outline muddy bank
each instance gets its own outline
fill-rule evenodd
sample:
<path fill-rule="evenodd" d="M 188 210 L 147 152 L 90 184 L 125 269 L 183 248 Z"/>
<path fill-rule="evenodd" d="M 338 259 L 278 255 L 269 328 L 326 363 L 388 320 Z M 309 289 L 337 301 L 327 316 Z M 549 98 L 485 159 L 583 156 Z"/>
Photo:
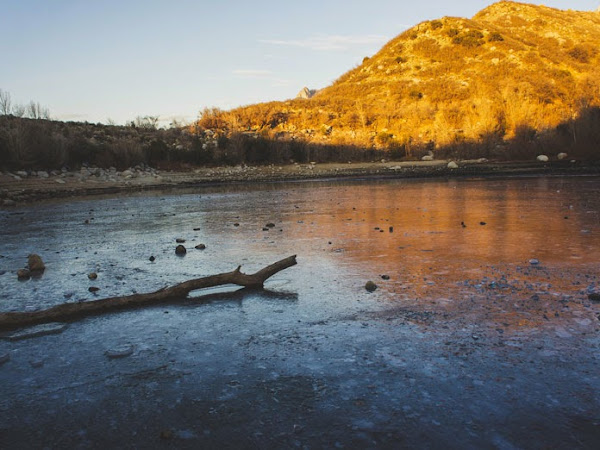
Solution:
<path fill-rule="evenodd" d="M 0 207 L 8 207 L 47 199 L 120 194 L 131 192 L 185 188 L 203 185 L 220 184 L 292 181 L 325 179 L 366 178 L 444 178 L 537 175 L 592 175 L 600 173 L 600 162 L 590 161 L 506 162 L 494 162 L 478 160 L 461 161 L 455 166 L 449 161 L 428 161 L 351 163 L 304 164 L 197 168 L 189 171 L 161 171 L 146 167 L 135 167 L 122 172 L 86 167 L 76 172 L 61 171 L 49 172 L 0 172 Z"/>

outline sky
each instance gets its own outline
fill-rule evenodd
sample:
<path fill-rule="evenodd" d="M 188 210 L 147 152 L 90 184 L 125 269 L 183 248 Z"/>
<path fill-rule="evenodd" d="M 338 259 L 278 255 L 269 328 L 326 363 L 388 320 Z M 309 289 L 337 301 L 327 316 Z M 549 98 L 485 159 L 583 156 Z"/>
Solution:
<path fill-rule="evenodd" d="M 173 120 L 192 121 L 204 107 L 232 108 L 252 103 L 293 98 L 305 86 L 314 89 L 323 88 L 376 52 L 388 41 L 419 22 L 447 16 L 471 17 L 493 2 L 489 0 L 448 1 L 444 0 L 401 1 L 397 0 L 307 0 L 298 1 L 244 0 L 100 0 L 0 0 L 0 89 L 9 92 L 14 103 L 27 103 L 34 100 L 49 108 L 52 119 L 125 124 L 138 116 L 160 116 L 161 123 L 167 124 Z M 597 10 L 600 0 L 547 0 L 526 2 L 564 9 Z"/>

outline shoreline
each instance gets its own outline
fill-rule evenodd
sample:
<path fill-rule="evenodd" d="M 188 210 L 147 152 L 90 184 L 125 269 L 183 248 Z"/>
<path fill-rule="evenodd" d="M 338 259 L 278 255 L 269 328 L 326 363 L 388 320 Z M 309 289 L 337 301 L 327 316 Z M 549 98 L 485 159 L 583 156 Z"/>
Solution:
<path fill-rule="evenodd" d="M 458 162 L 458 168 L 448 168 L 449 160 L 430 161 L 343 163 L 320 163 L 260 166 L 206 167 L 185 171 L 159 171 L 152 169 L 130 169 L 121 173 L 127 176 L 100 177 L 92 172 L 110 173 L 98 168 L 83 169 L 79 172 L 57 172 L 43 176 L 31 175 L 23 177 L 8 172 L 0 173 L 0 208 L 7 208 L 46 200 L 117 195 L 171 189 L 175 190 L 203 186 L 228 184 L 292 182 L 318 180 L 385 179 L 496 177 L 537 176 L 600 175 L 600 161 L 506 162 L 499 162 L 475 160 Z"/>

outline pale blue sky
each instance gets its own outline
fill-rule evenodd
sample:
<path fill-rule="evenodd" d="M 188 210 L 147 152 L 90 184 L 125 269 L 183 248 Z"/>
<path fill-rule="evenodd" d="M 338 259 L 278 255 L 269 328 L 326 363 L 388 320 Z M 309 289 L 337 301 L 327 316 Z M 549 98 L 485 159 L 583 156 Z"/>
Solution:
<path fill-rule="evenodd" d="M 174 117 L 192 121 L 202 108 L 209 106 L 228 108 L 251 103 L 292 98 L 304 86 L 322 88 L 375 52 L 387 41 L 417 23 L 446 15 L 469 17 L 493 2 L 489 0 L 448 1 L 444 0 L 397 1 L 391 0 L 216 1 L 171 0 L 167 1 L 139 0 L 0 0 L 0 88 L 11 93 L 14 102 L 25 103 L 33 99 L 48 107 L 55 119 L 105 122 L 109 117 L 121 124 L 139 115 L 160 115 L 165 122 Z M 547 0 L 528 2 L 566 9 L 596 10 L 600 0 Z"/>

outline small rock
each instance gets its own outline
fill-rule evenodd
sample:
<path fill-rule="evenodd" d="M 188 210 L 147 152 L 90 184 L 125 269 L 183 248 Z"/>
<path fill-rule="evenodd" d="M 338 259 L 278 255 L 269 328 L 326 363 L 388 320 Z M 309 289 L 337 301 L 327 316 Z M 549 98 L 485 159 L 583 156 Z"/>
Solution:
<path fill-rule="evenodd" d="M 447 167 L 450 169 L 458 169 L 459 167 L 457 163 L 453 161 L 449 162 Z"/>
<path fill-rule="evenodd" d="M 233 227 L 239 227 L 240 225 L 240 224 L 236 222 L 237 223 L 232 224 L 235 226 Z"/>
<path fill-rule="evenodd" d="M 176 241 L 176 243 L 182 244 L 186 242 L 186 240 L 181 238 L 177 238 Z"/>
<path fill-rule="evenodd" d="M 19 280 L 26 280 L 30 278 L 31 278 L 31 274 L 29 270 L 27 269 L 21 269 L 17 271 L 17 276 Z"/>
<path fill-rule="evenodd" d="M 200 228 L 193 228 L 193 231 L 199 231 L 202 229 Z"/>
<path fill-rule="evenodd" d="M 431 155 L 426 155 L 421 158 L 422 161 L 433 161 L 434 159 L 435 158 Z"/>
<path fill-rule="evenodd" d="M 55 180 L 56 183 L 61 184 L 66 184 L 66 181 L 63 179 L 62 179 L 59 178 Z"/>
<path fill-rule="evenodd" d="M 149 260 L 150 262 L 154 262 L 156 258 L 154 256 L 150 256 Z"/>
<path fill-rule="evenodd" d="M 394 228 L 395 227 L 391 226 L 389 228 L 389 233 L 393 233 L 394 232 Z"/>
<path fill-rule="evenodd" d="M 45 268 L 45 266 L 40 256 L 36 254 L 30 254 L 28 257 L 28 266 L 29 270 L 33 273 L 37 272 L 38 273 L 44 272 Z"/>
<path fill-rule="evenodd" d="M 530 265 L 539 265 L 540 263 L 541 262 L 537 259 L 530 259 L 529 262 Z"/>
<path fill-rule="evenodd" d="M 480 225 L 483 226 L 487 225 L 487 223 L 483 221 L 482 222 L 481 220 Z"/>
<path fill-rule="evenodd" d="M 365 289 L 369 292 L 374 292 L 378 287 L 374 282 L 370 281 L 368 281 L 365 285 Z"/>
<path fill-rule="evenodd" d="M 557 159 L 559 160 L 563 160 L 567 158 L 568 156 L 568 154 L 563 152 L 557 155 Z"/>
<path fill-rule="evenodd" d="M 130 344 L 126 344 L 108 350 L 104 353 L 108 358 L 113 359 L 123 358 L 132 355 L 134 350 L 134 346 Z"/>
<path fill-rule="evenodd" d="M 269 231 L 270 229 L 271 228 L 264 227 L 263 226 L 262 231 Z"/>
<path fill-rule="evenodd" d="M 41 178 L 49 178 L 49 176 L 48 172 L 44 171 L 38 171 L 37 174 L 38 177 Z"/>
<path fill-rule="evenodd" d="M 195 245 L 195 249 L 199 250 L 203 250 L 206 249 L 206 245 L 204 244 L 200 244 L 196 246 Z"/>
<path fill-rule="evenodd" d="M 388 275 L 383 275 L 380 277 L 384 280 L 390 280 L 390 276 Z"/>
<path fill-rule="evenodd" d="M 592 293 L 588 295 L 588 299 L 591 301 L 596 302 L 600 302 L 600 293 Z"/>
<path fill-rule="evenodd" d="M 98 292 L 100 289 L 100 288 L 92 286 L 88 288 L 88 291 L 92 293 Z"/>
<path fill-rule="evenodd" d="M 96 280 L 98 277 L 97 273 L 93 272 L 88 274 L 88 278 L 91 280 Z"/>
<path fill-rule="evenodd" d="M 186 254 L 187 252 L 186 247 L 182 245 L 178 245 L 175 250 L 175 252 L 176 254 L 181 256 Z"/>
<path fill-rule="evenodd" d="M 548 162 L 549 160 L 548 156 L 544 155 L 541 155 L 537 156 L 537 161 L 542 162 Z"/>
<path fill-rule="evenodd" d="M 165 440 L 169 440 L 173 439 L 174 435 L 174 434 L 172 430 L 162 430 L 159 435 L 160 439 Z"/>
<path fill-rule="evenodd" d="M 275 224 L 273 223 L 268 223 L 264 226 L 267 228 L 274 228 L 275 226 Z"/>

